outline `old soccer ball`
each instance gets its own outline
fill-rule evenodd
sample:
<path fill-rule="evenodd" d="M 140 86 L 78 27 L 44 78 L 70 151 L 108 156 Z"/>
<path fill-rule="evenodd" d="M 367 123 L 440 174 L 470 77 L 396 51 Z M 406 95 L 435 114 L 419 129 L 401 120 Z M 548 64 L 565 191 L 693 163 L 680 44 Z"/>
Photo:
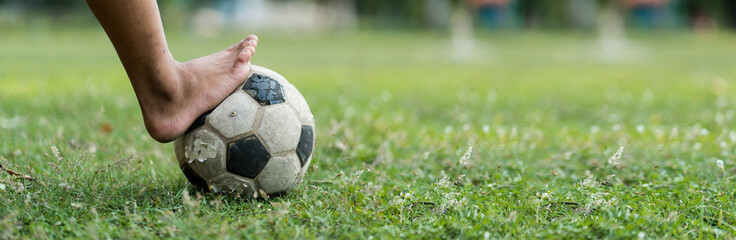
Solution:
<path fill-rule="evenodd" d="M 304 98 L 297 89 L 278 73 L 262 67 L 254 65 L 244 83 L 214 109 L 200 116 L 187 131 L 184 135 L 175 140 L 174 145 L 176 156 L 181 169 L 188 180 L 197 187 L 206 191 L 252 197 L 283 194 L 293 188 L 301 180 L 310 164 L 314 145 L 315 133 L 314 118 Z"/>

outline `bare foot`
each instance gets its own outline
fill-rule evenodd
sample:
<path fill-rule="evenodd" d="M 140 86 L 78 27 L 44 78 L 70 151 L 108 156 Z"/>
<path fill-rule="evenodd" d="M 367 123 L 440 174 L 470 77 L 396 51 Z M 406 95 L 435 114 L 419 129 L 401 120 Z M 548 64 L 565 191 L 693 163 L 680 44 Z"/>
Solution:
<path fill-rule="evenodd" d="M 184 62 L 179 62 L 171 58 L 168 64 L 163 64 L 160 69 L 151 70 L 150 80 L 146 89 L 135 89 L 142 112 L 146 128 L 151 137 L 160 142 L 169 142 L 182 135 L 198 116 L 205 112 L 214 108 L 245 80 L 250 69 L 250 60 L 254 53 L 258 40 L 256 36 L 252 35 L 222 51 L 210 55 Z"/>

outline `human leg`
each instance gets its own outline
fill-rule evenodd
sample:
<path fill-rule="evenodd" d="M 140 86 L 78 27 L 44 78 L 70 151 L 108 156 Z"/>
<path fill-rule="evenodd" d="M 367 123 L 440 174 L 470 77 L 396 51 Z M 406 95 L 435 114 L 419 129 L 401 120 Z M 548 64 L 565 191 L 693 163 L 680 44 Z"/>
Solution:
<path fill-rule="evenodd" d="M 199 115 L 213 108 L 231 93 L 245 78 L 249 71 L 250 59 L 254 54 L 258 39 L 252 35 L 222 51 L 206 56 L 184 62 L 177 62 L 169 51 L 165 37 L 157 4 L 155 0 L 86 0 L 89 7 L 109 37 L 126 71 L 140 105 L 145 125 L 150 136 L 159 142 L 168 142 L 173 140 L 184 132 Z"/>

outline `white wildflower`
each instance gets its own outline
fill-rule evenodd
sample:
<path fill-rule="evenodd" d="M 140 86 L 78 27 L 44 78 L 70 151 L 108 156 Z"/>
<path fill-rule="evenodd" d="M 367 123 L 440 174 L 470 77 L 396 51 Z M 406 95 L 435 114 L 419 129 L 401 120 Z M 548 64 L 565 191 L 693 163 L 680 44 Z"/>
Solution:
<path fill-rule="evenodd" d="M 453 130 L 454 129 L 450 126 L 446 126 L 444 129 L 444 132 L 447 134 L 451 133 Z"/>
<path fill-rule="evenodd" d="M 497 91 L 494 89 L 492 88 L 488 90 L 487 95 L 487 100 L 490 102 L 495 102 L 497 98 Z"/>
<path fill-rule="evenodd" d="M 14 116 L 13 118 L 8 118 L 0 117 L 0 128 L 7 129 L 11 129 L 15 128 L 19 126 L 23 123 L 23 119 L 22 118 L 18 116 Z"/>
<path fill-rule="evenodd" d="M 394 196 L 394 198 L 388 203 L 392 206 L 399 206 L 404 205 L 407 201 L 411 201 L 413 200 L 413 196 L 411 192 L 402 192 L 398 195 L 400 196 Z"/>
<path fill-rule="evenodd" d="M 461 195 L 460 192 L 455 191 L 451 188 L 453 184 L 448 175 L 443 171 L 441 171 L 441 177 L 435 184 L 435 191 L 441 194 L 442 198 L 440 205 L 440 209 L 448 209 L 452 207 L 459 207 L 464 205 L 466 201 L 464 197 L 458 200 L 458 197 Z M 409 192 L 408 196 L 407 194 L 401 195 L 405 197 L 413 197 Z M 465 175 L 462 175 L 458 177 L 459 181 Z"/>
<path fill-rule="evenodd" d="M 452 186 L 452 181 L 451 183 L 450 179 L 447 174 L 443 171 L 442 170 L 440 174 L 441 176 L 441 177 L 435 185 L 436 185 L 436 188 L 448 188 Z"/>
<path fill-rule="evenodd" d="M 643 133 L 645 131 L 645 127 L 642 125 L 637 125 L 636 127 L 636 131 L 639 133 Z"/>
<path fill-rule="evenodd" d="M 383 100 L 385 102 L 390 101 L 392 97 L 392 93 L 389 91 L 385 90 L 381 92 L 381 100 Z"/>
<path fill-rule="evenodd" d="M 506 130 L 502 128 L 496 128 L 496 131 L 497 137 L 501 139 L 506 137 Z"/>
<path fill-rule="evenodd" d="M 693 143 L 693 147 L 695 150 L 699 150 L 701 147 L 702 146 L 701 143 L 695 143 L 694 145 Z"/>
<path fill-rule="evenodd" d="M 483 125 L 482 127 L 482 131 L 485 133 L 489 133 L 490 131 L 490 126 L 488 125 Z"/>
<path fill-rule="evenodd" d="M 413 199 L 413 195 L 409 192 L 407 193 L 401 192 L 399 196 L 394 196 L 394 197 L 389 203 L 389 205 L 394 206 L 399 206 L 403 205 L 408 201 L 414 200 Z"/>
<path fill-rule="evenodd" d="M 508 214 L 508 216 L 506 220 L 508 222 L 515 222 L 517 217 L 518 217 L 519 213 L 516 211 L 512 211 L 512 212 Z"/>
<path fill-rule="evenodd" d="M 189 191 L 183 191 L 182 194 L 182 203 L 183 203 L 188 206 L 192 207 L 198 205 L 194 203 L 194 202 L 190 196 L 188 192 Z"/>
<path fill-rule="evenodd" d="M 264 189 L 258 189 L 258 194 L 259 194 L 261 198 L 268 199 L 271 197 L 264 191 L 262 190 Z"/>
<path fill-rule="evenodd" d="M 362 194 L 368 197 L 369 196 L 373 196 L 380 190 L 382 186 L 380 185 L 375 184 L 372 182 L 368 182 L 361 190 Z"/>
<path fill-rule="evenodd" d="M 407 193 L 401 192 L 400 195 L 403 199 L 408 200 L 412 200 L 413 198 L 413 196 L 411 192 L 405 192 Z"/>
<path fill-rule="evenodd" d="M 699 133 L 701 136 L 705 136 L 709 135 L 709 130 L 705 129 L 707 128 L 703 128 L 701 129 L 700 129 Z"/>
<path fill-rule="evenodd" d="M 677 127 L 673 127 L 670 133 L 670 138 L 673 139 L 678 138 L 679 136 L 679 129 Z"/>
<path fill-rule="evenodd" d="M 460 165 L 468 167 L 469 163 L 469 159 L 471 156 L 473 149 L 473 147 L 471 146 L 469 146 L 465 154 L 464 155 L 460 160 Z"/>
<path fill-rule="evenodd" d="M 573 199 L 573 195 L 572 192 L 567 192 L 564 197 L 565 200 L 569 200 L 568 201 Z"/>
<path fill-rule="evenodd" d="M 590 128 L 590 132 L 593 134 L 595 134 L 599 132 L 600 130 L 601 129 L 597 126 L 593 126 Z"/>
<path fill-rule="evenodd" d="M 347 184 L 352 184 L 357 183 L 359 179 L 363 173 L 363 170 L 359 170 L 354 172 L 349 176 L 348 176 L 341 171 L 341 173 L 340 173 L 343 177 L 343 181 Z"/>
<path fill-rule="evenodd" d="M 581 187 L 584 188 L 593 188 L 598 186 L 599 184 L 596 180 L 596 179 L 590 171 L 586 171 L 585 175 L 586 173 L 587 178 L 583 180 L 580 184 Z"/>
<path fill-rule="evenodd" d="M 639 239 L 644 239 L 646 236 L 647 235 L 643 232 L 639 232 L 637 236 Z"/>
<path fill-rule="evenodd" d="M 553 201 L 554 199 L 553 195 L 552 194 L 548 192 L 544 192 L 539 195 L 541 201 L 542 200 L 548 200 Z"/>
<path fill-rule="evenodd" d="M 614 131 L 618 131 L 622 129 L 622 126 L 619 124 L 615 124 L 612 126 L 612 130 Z"/>
<path fill-rule="evenodd" d="M 389 203 L 389 205 L 394 206 L 400 206 L 404 205 L 405 201 L 404 199 L 398 196 L 394 196 L 394 197 Z"/>
<path fill-rule="evenodd" d="M 63 157 L 56 146 L 51 146 L 51 149 L 54 155 L 59 161 L 63 160 Z"/>
<path fill-rule="evenodd" d="M 605 197 L 609 194 L 605 192 L 597 192 L 588 194 L 590 201 L 588 204 L 589 207 L 596 207 L 607 208 L 617 199 L 615 198 L 611 198 L 610 200 L 606 200 Z"/>
<path fill-rule="evenodd" d="M 642 102 L 646 102 L 645 103 L 651 102 L 654 98 L 654 92 L 650 89 L 645 89 L 643 93 L 642 94 Z"/>
<path fill-rule="evenodd" d="M 465 176 L 467 175 L 464 174 L 459 175 L 456 179 L 455 182 L 462 182 Z"/>
<path fill-rule="evenodd" d="M 613 182 L 616 175 L 614 174 L 610 174 L 612 175 L 607 175 L 604 180 L 604 183 L 609 183 Z"/>
<path fill-rule="evenodd" d="M 716 166 L 722 170 L 723 172 L 724 168 L 724 164 L 723 160 L 719 159 L 717 160 L 716 161 Z"/>
<path fill-rule="evenodd" d="M 660 127 L 653 129 L 656 137 L 659 138 L 663 138 L 665 134 L 664 130 Z"/>
<path fill-rule="evenodd" d="M 617 166 L 621 165 L 620 160 L 624 151 L 624 147 L 622 146 L 620 146 L 620 147 L 616 153 L 608 159 L 608 163 L 614 166 Z"/>
<path fill-rule="evenodd" d="M 727 106 L 728 102 L 728 98 L 724 96 L 719 96 L 716 100 L 716 106 L 720 108 Z M 723 81 L 722 79 L 718 79 L 719 81 Z"/>
<path fill-rule="evenodd" d="M 666 220 L 668 222 L 674 222 L 678 219 L 679 213 L 680 212 L 674 211 L 672 212 L 670 212 Z"/>
<path fill-rule="evenodd" d="M 460 192 L 447 192 L 443 194 L 443 200 L 442 198 L 441 208 L 447 209 L 453 207 L 459 207 L 463 206 L 466 200 L 465 198 L 458 200 L 458 196 L 460 196 Z"/>
<path fill-rule="evenodd" d="M 726 122 L 725 115 L 721 112 L 717 112 L 715 115 L 715 120 L 717 124 L 721 125 L 725 123 Z"/>
<path fill-rule="evenodd" d="M 568 151 L 564 153 L 563 152 L 563 156 L 565 160 L 570 160 L 571 157 L 573 153 L 572 151 Z"/>

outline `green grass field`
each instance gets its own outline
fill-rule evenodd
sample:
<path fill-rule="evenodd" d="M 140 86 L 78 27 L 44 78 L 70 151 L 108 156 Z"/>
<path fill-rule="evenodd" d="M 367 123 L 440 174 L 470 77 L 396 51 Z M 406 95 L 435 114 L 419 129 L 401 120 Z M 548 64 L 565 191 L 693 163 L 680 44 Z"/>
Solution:
<path fill-rule="evenodd" d="M 629 35 L 628 49 L 614 58 L 601 56 L 595 36 L 576 33 L 511 32 L 477 35 L 476 50 L 462 63 L 453 60 L 448 36 L 424 32 L 366 32 L 315 34 L 260 34 L 261 42 L 253 62 L 280 72 L 296 85 L 308 100 L 317 122 L 317 146 L 309 173 L 296 189 L 284 197 L 256 200 L 198 193 L 178 169 L 171 144 L 158 144 L 145 133 L 136 99 L 113 49 L 101 29 L 36 31 L 3 30 L 0 40 L 0 165 L 0 238 L 174 238 L 287 239 L 318 238 L 362 239 L 417 238 L 736 238 L 736 66 L 736 35 L 724 33 L 699 37 L 688 33 L 641 33 Z M 177 60 L 185 60 L 220 50 L 242 36 L 229 35 L 213 40 L 170 31 L 169 42 Z"/>

